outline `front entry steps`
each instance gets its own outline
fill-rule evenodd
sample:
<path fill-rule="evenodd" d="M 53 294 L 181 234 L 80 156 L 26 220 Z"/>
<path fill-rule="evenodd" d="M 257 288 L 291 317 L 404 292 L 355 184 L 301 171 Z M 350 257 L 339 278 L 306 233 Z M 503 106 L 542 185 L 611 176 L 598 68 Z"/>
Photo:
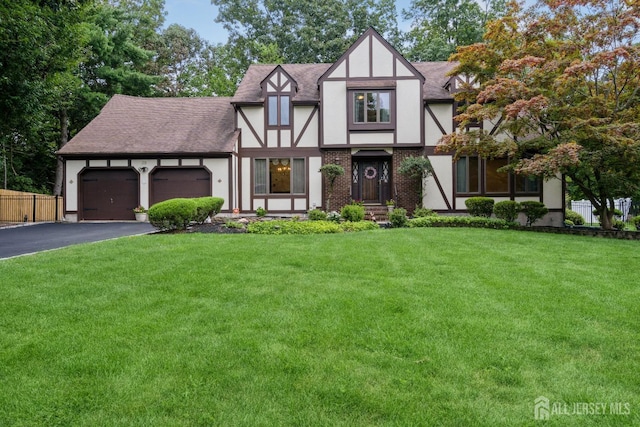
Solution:
<path fill-rule="evenodd" d="M 388 207 L 384 205 L 370 205 L 364 204 L 365 214 L 365 220 L 368 220 L 378 222 L 388 222 L 389 218 L 388 217 Z"/>

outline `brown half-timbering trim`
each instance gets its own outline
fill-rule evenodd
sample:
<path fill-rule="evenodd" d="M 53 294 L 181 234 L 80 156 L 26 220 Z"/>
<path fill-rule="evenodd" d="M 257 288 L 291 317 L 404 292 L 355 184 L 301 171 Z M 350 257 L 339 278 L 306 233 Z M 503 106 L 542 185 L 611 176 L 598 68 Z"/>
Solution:
<path fill-rule="evenodd" d="M 425 109 L 429 114 L 430 116 L 434 121 L 440 131 L 441 131 L 442 135 L 446 135 L 447 133 L 437 118 L 432 110 L 426 102 L 425 105 Z"/>
<path fill-rule="evenodd" d="M 238 109 L 238 112 L 242 117 L 249 128 L 249 129 L 254 136 L 257 140 L 260 145 L 264 147 L 266 142 L 262 139 L 260 137 L 257 133 L 252 124 L 248 119 L 244 113 L 242 109 Z M 265 133 L 266 131 L 266 125 L 265 127 Z"/>
<path fill-rule="evenodd" d="M 494 135 L 498 129 L 498 128 L 503 121 L 504 117 L 505 116 L 501 116 L 497 122 L 493 127 L 490 132 L 489 135 Z"/>
<path fill-rule="evenodd" d="M 297 147 L 297 146 L 304 135 L 308 127 L 313 119 L 315 115 L 318 111 L 319 110 L 318 106 L 315 106 L 305 123 L 297 138 L 293 139 L 295 136 L 293 132 L 293 127 L 292 130 L 292 140 L 293 144 L 292 145 L 293 147 Z"/>
<path fill-rule="evenodd" d="M 432 175 L 441 195 L 443 198 L 448 209 L 451 210 L 452 208 L 451 204 L 445 192 L 435 171 L 434 172 L 433 170 Z"/>

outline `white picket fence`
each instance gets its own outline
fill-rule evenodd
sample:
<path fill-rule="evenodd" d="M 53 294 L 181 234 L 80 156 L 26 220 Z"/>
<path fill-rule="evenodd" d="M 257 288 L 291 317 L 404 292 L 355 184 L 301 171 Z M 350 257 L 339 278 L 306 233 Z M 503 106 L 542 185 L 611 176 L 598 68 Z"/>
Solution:
<path fill-rule="evenodd" d="M 586 223 L 598 223 L 598 218 L 593 213 L 594 208 L 590 201 L 586 200 L 581 200 L 579 201 L 570 201 L 570 208 L 571 210 L 580 214 L 585 218 Z M 629 211 L 633 201 L 629 198 L 623 198 L 614 200 L 614 204 L 615 208 L 620 210 L 623 214 L 621 220 L 626 222 L 629 218 Z"/>

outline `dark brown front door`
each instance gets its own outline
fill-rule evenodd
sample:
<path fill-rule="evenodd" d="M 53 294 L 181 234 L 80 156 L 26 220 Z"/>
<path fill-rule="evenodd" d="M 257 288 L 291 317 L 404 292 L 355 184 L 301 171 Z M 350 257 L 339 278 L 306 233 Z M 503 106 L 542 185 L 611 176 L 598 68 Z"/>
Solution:
<path fill-rule="evenodd" d="M 385 159 L 361 159 L 353 162 L 353 192 L 354 199 L 358 199 L 365 203 L 373 204 L 384 203 L 385 200 L 390 198 L 391 191 L 390 172 L 390 161 Z"/>
<path fill-rule="evenodd" d="M 133 209 L 138 205 L 138 175 L 133 169 L 88 169 L 82 175 L 82 188 L 81 192 L 82 198 L 82 219 L 87 220 L 135 220 Z"/>
<path fill-rule="evenodd" d="M 375 203 L 380 202 L 380 167 L 379 162 L 362 162 L 362 201 L 365 203 Z"/>
<path fill-rule="evenodd" d="M 151 175 L 150 204 L 156 203 L 173 198 L 191 198 L 196 197 L 211 196 L 212 192 L 211 185 L 211 175 L 205 168 L 161 168 L 154 171 Z"/>

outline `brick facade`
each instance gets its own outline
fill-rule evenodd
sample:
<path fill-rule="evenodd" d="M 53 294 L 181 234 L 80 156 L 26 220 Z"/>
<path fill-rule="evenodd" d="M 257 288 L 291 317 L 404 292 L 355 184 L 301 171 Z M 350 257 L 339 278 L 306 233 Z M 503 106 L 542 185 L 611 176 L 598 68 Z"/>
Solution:
<path fill-rule="evenodd" d="M 395 149 L 392 158 L 392 194 L 398 206 L 406 209 L 410 215 L 419 201 L 417 185 L 416 180 L 402 175 L 397 172 L 401 163 L 406 157 L 413 156 L 419 156 L 424 154 L 423 149 Z M 331 199 L 330 210 L 334 211 L 338 211 L 345 205 L 351 203 L 352 199 L 351 188 L 352 190 L 352 158 L 350 149 L 336 149 L 323 152 L 323 164 L 335 163 L 340 165 L 345 169 L 345 174 L 337 178 L 335 184 L 333 193 Z M 327 181 L 323 180 L 323 209 L 326 209 L 329 192 Z"/>

